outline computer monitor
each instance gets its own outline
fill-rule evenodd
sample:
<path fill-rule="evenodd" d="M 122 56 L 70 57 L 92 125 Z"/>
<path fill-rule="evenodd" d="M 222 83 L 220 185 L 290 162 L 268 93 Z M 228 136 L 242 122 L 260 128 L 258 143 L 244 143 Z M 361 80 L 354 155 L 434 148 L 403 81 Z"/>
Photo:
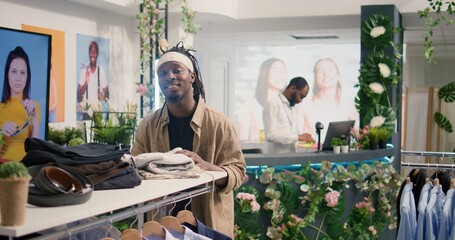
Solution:
<path fill-rule="evenodd" d="M 349 138 L 351 129 L 354 125 L 355 121 L 353 120 L 348 120 L 346 121 L 330 122 L 327 131 L 324 143 L 323 142 L 322 150 L 330 150 L 332 149 L 331 144 L 331 139 L 335 137 L 342 138 L 347 137 Z"/>

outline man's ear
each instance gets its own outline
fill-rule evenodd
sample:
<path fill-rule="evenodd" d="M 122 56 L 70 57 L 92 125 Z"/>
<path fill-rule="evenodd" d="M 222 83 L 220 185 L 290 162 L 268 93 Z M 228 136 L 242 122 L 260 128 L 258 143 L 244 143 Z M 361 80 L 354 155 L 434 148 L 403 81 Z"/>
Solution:
<path fill-rule="evenodd" d="M 194 81 L 196 77 L 195 74 L 196 73 L 191 73 L 190 76 L 192 79 Z"/>

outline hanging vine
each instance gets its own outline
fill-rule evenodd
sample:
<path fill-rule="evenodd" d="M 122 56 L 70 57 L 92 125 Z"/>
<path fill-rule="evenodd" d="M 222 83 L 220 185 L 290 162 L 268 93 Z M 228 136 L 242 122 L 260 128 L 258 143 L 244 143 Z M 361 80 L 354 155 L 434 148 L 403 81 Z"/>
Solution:
<path fill-rule="evenodd" d="M 425 35 L 424 40 L 424 44 L 425 50 L 424 55 L 427 62 L 431 63 L 435 63 L 434 56 L 434 48 L 432 40 L 433 34 L 433 29 L 434 29 L 442 24 L 446 25 L 446 26 L 455 24 L 454 15 L 455 6 L 455 2 L 453 1 L 431 0 L 427 0 L 429 6 L 423 10 L 419 10 L 417 14 L 420 18 L 425 20 L 425 24 L 428 30 Z"/>
<path fill-rule="evenodd" d="M 142 109 L 147 108 L 151 109 L 153 106 L 155 88 L 153 84 L 153 79 L 147 79 L 145 74 L 158 55 L 159 55 L 168 48 L 168 42 L 165 35 L 165 6 L 174 0 L 142 0 L 140 12 L 136 16 L 138 23 L 137 31 L 140 37 L 140 60 L 139 73 L 144 79 L 142 82 L 138 83 L 137 91 L 142 97 Z M 181 12 L 183 16 L 181 20 L 182 28 L 185 34 L 196 34 L 201 27 L 193 22 L 197 12 L 192 10 L 189 6 L 186 0 L 182 0 Z"/>

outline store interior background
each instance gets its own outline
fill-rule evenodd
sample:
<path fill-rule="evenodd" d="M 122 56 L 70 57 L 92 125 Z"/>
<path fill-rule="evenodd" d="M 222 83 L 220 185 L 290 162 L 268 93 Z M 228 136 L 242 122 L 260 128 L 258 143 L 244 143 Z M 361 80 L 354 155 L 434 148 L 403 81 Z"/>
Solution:
<path fill-rule="evenodd" d="M 432 116 L 429 95 L 433 88 L 438 88 L 454 80 L 455 72 L 455 26 L 437 28 L 434 35 L 436 65 L 426 65 L 423 55 L 423 37 L 426 31 L 423 21 L 416 15 L 417 11 L 427 6 L 427 1 L 423 0 L 413 1 L 405 0 L 385 1 L 387 0 L 351 1 L 327 0 L 317 1 L 285 0 L 281 1 L 261 0 L 217 0 L 188 0 L 189 6 L 197 12 L 195 22 L 201 25 L 201 29 L 192 40 L 200 65 L 205 86 L 208 105 L 226 114 L 236 124 L 235 90 L 235 79 L 238 69 L 237 52 L 248 47 L 315 45 L 313 44 L 345 45 L 360 44 L 360 5 L 371 5 L 394 4 L 401 13 L 404 30 L 403 103 L 404 113 L 402 142 L 403 150 L 452 152 L 455 145 L 454 134 L 438 133 L 436 126 L 428 115 Z M 53 127 L 75 126 L 76 87 L 76 34 L 92 35 L 110 39 L 110 85 L 111 103 L 115 106 L 124 106 L 126 99 L 139 102 L 139 96 L 136 92 L 136 84 L 140 80 L 137 72 L 139 61 L 139 38 L 136 32 L 137 22 L 134 15 L 138 12 L 139 1 L 135 0 L 0 0 L 0 26 L 21 30 L 21 24 L 25 24 L 58 30 L 65 32 L 65 122 L 53 123 Z M 182 32 L 180 28 L 180 1 L 174 0 L 170 5 L 170 12 L 168 33 L 170 45 L 177 43 Z M 455 119 L 455 106 L 443 105 L 453 125 Z M 291 35 L 308 38 L 303 40 L 294 39 Z M 437 106 L 437 100 L 431 105 Z M 413 161 L 424 161 L 422 158 Z M 320 39 L 328 36 L 332 38 Z M 357 72 L 351 74 L 356 76 Z"/>

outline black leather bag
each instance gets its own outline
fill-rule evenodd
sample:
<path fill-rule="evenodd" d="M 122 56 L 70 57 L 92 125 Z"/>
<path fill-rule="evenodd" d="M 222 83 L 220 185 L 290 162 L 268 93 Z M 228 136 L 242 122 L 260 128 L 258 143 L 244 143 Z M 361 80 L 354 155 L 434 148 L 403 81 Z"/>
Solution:
<path fill-rule="evenodd" d="M 28 172 L 32 177 L 29 187 L 28 203 L 34 205 L 42 207 L 50 207 L 81 204 L 87 202 L 90 198 L 93 192 L 93 183 L 86 176 L 70 170 L 48 165 L 36 165 L 28 168 Z"/>

